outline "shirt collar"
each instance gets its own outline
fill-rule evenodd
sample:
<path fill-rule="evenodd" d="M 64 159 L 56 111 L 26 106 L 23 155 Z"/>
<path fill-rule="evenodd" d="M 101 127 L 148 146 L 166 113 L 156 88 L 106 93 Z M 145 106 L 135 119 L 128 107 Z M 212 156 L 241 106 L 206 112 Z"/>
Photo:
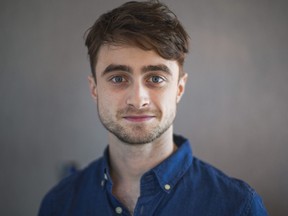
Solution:
<path fill-rule="evenodd" d="M 188 169 L 192 163 L 193 156 L 192 155 L 192 150 L 189 141 L 185 138 L 181 136 L 173 135 L 174 142 L 177 146 L 177 150 L 170 156 L 162 162 L 152 169 L 145 174 L 154 173 L 162 189 L 168 193 L 169 193 Z M 112 183 L 109 170 L 109 148 L 107 147 L 104 152 L 103 159 L 103 177 L 106 181 L 110 181 Z"/>
<path fill-rule="evenodd" d="M 174 143 L 177 145 L 178 149 L 169 157 L 161 163 L 151 170 L 155 173 L 155 174 L 162 189 L 168 193 L 172 190 L 179 180 L 185 173 L 188 169 L 191 166 L 193 157 L 192 154 L 192 149 L 191 149 L 189 141 L 183 137 L 175 135 L 174 136 Z"/>

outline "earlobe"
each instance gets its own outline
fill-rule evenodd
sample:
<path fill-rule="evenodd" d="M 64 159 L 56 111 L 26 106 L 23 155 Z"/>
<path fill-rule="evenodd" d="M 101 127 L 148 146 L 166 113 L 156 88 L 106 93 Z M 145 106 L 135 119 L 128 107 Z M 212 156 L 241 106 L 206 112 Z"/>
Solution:
<path fill-rule="evenodd" d="M 91 74 L 89 77 L 88 75 L 88 79 L 90 91 L 92 97 L 96 102 L 97 98 L 97 90 L 95 80 L 93 76 Z"/>
<path fill-rule="evenodd" d="M 187 81 L 188 75 L 186 72 L 180 79 L 178 83 L 177 98 L 177 103 L 179 103 L 185 91 L 185 86 Z"/>

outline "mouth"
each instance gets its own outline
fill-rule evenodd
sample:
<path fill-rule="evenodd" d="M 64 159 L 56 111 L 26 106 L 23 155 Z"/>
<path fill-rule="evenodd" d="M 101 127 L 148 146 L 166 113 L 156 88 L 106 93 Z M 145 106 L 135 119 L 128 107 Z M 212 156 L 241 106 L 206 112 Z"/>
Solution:
<path fill-rule="evenodd" d="M 146 122 L 155 118 L 155 116 L 149 115 L 139 115 L 137 116 L 124 116 L 123 118 L 128 121 L 133 122 L 139 123 L 140 122 Z"/>

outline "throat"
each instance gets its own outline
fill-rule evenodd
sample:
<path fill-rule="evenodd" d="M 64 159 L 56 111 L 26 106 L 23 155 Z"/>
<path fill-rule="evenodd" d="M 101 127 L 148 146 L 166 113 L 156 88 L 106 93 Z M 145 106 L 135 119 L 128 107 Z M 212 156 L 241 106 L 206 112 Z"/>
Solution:
<path fill-rule="evenodd" d="M 135 183 L 125 184 L 113 184 L 112 192 L 115 197 L 128 209 L 131 215 L 133 215 L 135 207 L 137 203 L 138 199 L 140 195 L 139 185 L 139 182 Z"/>

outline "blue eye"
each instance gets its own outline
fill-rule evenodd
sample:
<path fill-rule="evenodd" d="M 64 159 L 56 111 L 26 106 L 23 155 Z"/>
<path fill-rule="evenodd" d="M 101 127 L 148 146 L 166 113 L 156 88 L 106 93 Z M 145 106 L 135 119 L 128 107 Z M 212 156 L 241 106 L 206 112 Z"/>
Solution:
<path fill-rule="evenodd" d="M 161 77 L 159 76 L 154 76 L 150 77 L 149 81 L 155 83 L 161 83 L 165 80 Z"/>
<path fill-rule="evenodd" d="M 116 76 L 114 77 L 110 80 L 114 83 L 121 83 L 126 81 L 126 79 L 121 76 Z"/>

